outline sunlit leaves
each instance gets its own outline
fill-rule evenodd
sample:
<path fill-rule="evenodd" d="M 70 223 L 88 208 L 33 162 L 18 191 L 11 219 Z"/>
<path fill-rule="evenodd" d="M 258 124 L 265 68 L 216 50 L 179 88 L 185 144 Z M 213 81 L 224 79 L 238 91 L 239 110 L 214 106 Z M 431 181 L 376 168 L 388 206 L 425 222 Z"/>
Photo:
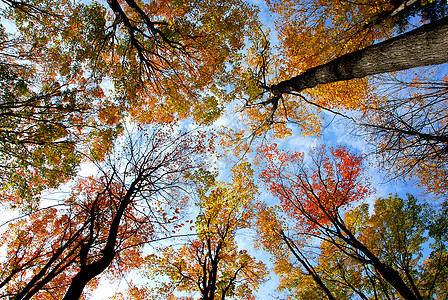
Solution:
<path fill-rule="evenodd" d="M 147 267 L 152 275 L 167 276 L 169 280 L 160 282 L 154 292 L 155 299 L 161 295 L 175 299 L 184 299 L 181 295 L 186 292 L 193 299 L 197 299 L 196 293 L 203 299 L 223 299 L 236 297 L 245 299 L 249 299 L 260 284 L 264 282 L 267 273 L 265 265 L 237 246 L 235 239 L 238 230 L 249 227 L 254 213 L 254 197 L 258 193 L 253 181 L 253 171 L 246 162 L 233 168 L 233 182 L 229 184 L 222 182 L 215 182 L 206 193 L 201 192 L 199 205 L 200 209 L 195 225 L 197 237 L 188 241 L 179 247 L 169 246 L 162 249 L 160 254 L 150 255 Z"/>
<path fill-rule="evenodd" d="M 370 188 L 365 176 L 361 158 L 351 153 L 343 147 L 330 148 L 330 153 L 323 147 L 313 149 L 309 163 L 305 160 L 302 153 L 296 152 L 283 152 L 277 149 L 276 145 L 261 147 L 259 156 L 267 159 L 262 171 L 261 176 L 273 195 L 279 197 L 285 212 L 296 219 L 301 226 L 315 228 L 333 219 L 340 209 L 364 199 L 371 193 Z"/>
<path fill-rule="evenodd" d="M 406 284 L 417 292 L 424 298 L 431 298 L 446 294 L 444 281 L 440 277 L 446 278 L 446 259 L 446 253 L 441 244 L 437 242 L 430 245 L 428 250 L 427 237 L 434 223 L 428 217 L 432 210 L 427 205 L 418 203 L 414 197 L 409 194 L 407 200 L 394 196 L 376 201 L 374 213 L 370 215 L 368 205 L 364 204 L 348 212 L 345 216 L 345 221 L 351 232 L 360 238 L 371 251 L 384 261 L 398 270 L 400 275 L 405 279 Z M 346 254 L 344 244 L 337 244 L 333 241 L 325 241 L 320 244 L 317 258 L 315 262 L 315 269 L 337 298 L 352 299 L 387 298 L 400 297 L 391 285 L 369 264 Z M 298 298 L 321 293 L 321 287 L 314 282 L 309 275 L 302 272 L 302 267 L 290 265 L 288 268 L 278 269 L 282 279 L 280 289 L 288 291 Z"/>
<path fill-rule="evenodd" d="M 209 125 L 221 115 L 223 103 L 228 101 L 224 88 L 228 66 L 239 59 L 237 52 L 244 47 L 244 38 L 256 24 L 255 9 L 240 1 L 217 2 L 166 1 L 146 3 L 138 1 L 110 1 L 103 4 L 66 1 L 37 1 L 5 1 L 2 17 L 16 27 L 6 30 L 2 26 L 0 47 L 2 51 L 0 59 L 3 78 L 14 77 L 14 82 L 1 85 L 4 94 L 2 113 L 11 115 L 5 120 L 5 154 L 15 156 L 13 169 L 29 168 L 46 182 L 40 182 L 36 179 L 21 180 L 19 175 L 4 169 L 5 176 L 20 194 L 7 196 L 14 201 L 31 202 L 42 189 L 55 187 L 73 176 L 82 156 L 95 160 L 103 160 L 111 149 L 113 140 L 121 133 L 123 118 L 127 116 L 137 123 L 144 124 L 158 123 L 165 124 L 189 118 Z M 20 102 L 11 110 L 8 105 L 11 97 Z M 17 124 L 23 132 L 9 134 Z M 60 163 L 50 160 L 59 156 Z M 17 146 L 10 138 L 18 140 Z"/>

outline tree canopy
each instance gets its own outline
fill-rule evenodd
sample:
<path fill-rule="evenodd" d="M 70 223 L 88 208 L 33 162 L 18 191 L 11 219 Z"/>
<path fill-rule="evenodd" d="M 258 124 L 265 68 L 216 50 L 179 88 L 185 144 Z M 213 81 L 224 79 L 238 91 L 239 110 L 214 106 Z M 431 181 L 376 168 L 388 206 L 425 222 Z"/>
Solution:
<path fill-rule="evenodd" d="M 7 212 L 0 235 L 0 297 L 11 299 L 88 299 L 103 279 L 118 280 L 132 276 L 139 277 L 114 295 L 115 299 L 255 299 L 270 275 L 269 258 L 280 281 L 277 290 L 292 299 L 443 299 L 448 296 L 447 215 L 448 78 L 444 64 L 448 62 L 448 3 L 444 0 L 396 0 L 322 1 L 268 0 L 264 3 L 235 0 L 113 0 L 101 1 L 35 0 L 28 1 L 0 0 L 0 159 L 1 207 Z M 371 165 L 380 166 L 382 175 L 395 182 L 406 181 L 428 193 L 424 196 L 398 193 L 389 185 L 390 196 L 376 194 Z M 319 140 L 333 124 L 331 118 L 352 129 L 365 146 L 358 148 L 335 139 Z M 293 133 L 314 139 L 310 145 L 298 145 L 289 139 Z"/>

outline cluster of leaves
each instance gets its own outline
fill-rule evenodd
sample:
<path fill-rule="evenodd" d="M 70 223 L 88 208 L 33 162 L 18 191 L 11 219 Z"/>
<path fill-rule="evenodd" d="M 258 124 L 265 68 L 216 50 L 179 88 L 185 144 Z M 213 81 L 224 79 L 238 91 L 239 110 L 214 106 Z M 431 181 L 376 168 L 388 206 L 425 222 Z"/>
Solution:
<path fill-rule="evenodd" d="M 142 264 L 141 247 L 157 237 L 158 231 L 166 233 L 170 223 L 175 222 L 186 199 L 183 195 L 185 180 L 192 169 L 198 166 L 202 155 L 211 148 L 206 134 L 183 133 L 173 129 L 145 129 L 146 124 L 163 124 L 170 128 L 178 120 L 190 118 L 205 125 L 211 123 L 220 115 L 223 104 L 229 101 L 225 88 L 230 66 L 240 59 L 238 52 L 244 47 L 244 40 L 253 27 L 258 26 L 255 9 L 242 1 L 157 1 L 111 0 L 106 3 L 41 0 L 29 1 L 14 1 L 4 0 L 0 17 L 12 26 L 1 26 L 0 59 L 1 117 L 1 153 L 2 203 L 28 210 L 30 214 L 11 223 L 1 242 L 6 252 L 1 279 L 2 296 L 16 299 L 49 298 L 78 299 L 83 293 L 95 288 L 100 274 L 106 271 L 114 277 Z M 265 273 L 263 265 L 235 247 L 233 228 L 217 253 L 219 259 L 229 264 L 226 269 L 238 268 L 233 277 L 221 271 L 218 285 L 220 294 L 251 294 L 250 288 L 262 282 Z M 81 162 L 91 161 L 99 166 L 100 174 L 86 179 L 75 179 L 69 185 L 71 196 L 57 200 L 57 205 L 51 208 L 39 208 L 40 193 L 46 189 L 55 188 L 73 178 Z M 124 116 L 141 135 L 129 138 L 123 147 L 114 141 L 123 140 Z M 240 270 L 245 268 L 261 270 L 253 279 Z M 241 265 L 230 266 L 234 257 Z"/>
<path fill-rule="evenodd" d="M 0 62 L 1 82 L 1 146 L 2 182 L 6 186 L 2 199 L 22 208 L 36 208 L 38 194 L 44 189 L 53 188 L 66 181 L 76 174 L 79 164 L 85 155 L 90 156 L 91 152 L 101 156 L 109 149 L 115 136 L 121 129 L 116 122 L 109 122 L 97 115 L 98 105 L 104 96 L 101 90 L 87 81 L 82 67 L 85 61 L 94 56 L 90 43 L 79 44 L 80 33 L 69 29 L 55 9 L 67 10 L 74 9 L 68 1 L 49 3 L 23 3 L 6 1 L 6 5 L 11 5 L 11 9 L 5 9 L 2 13 L 3 18 L 14 21 L 15 28 L 6 30 L 2 25 Z M 88 38 L 92 38 L 96 29 L 89 29 L 83 16 L 73 13 Z M 83 47 L 85 52 L 75 51 L 75 45 Z M 92 13 L 99 14 L 95 9 Z"/>
<path fill-rule="evenodd" d="M 253 49 L 255 58 L 249 61 L 249 67 L 256 70 L 254 76 L 255 82 L 263 82 L 256 86 L 256 93 L 248 94 L 248 98 L 245 104 L 247 117 L 252 131 L 259 135 L 269 130 L 273 130 L 277 137 L 289 136 L 290 131 L 286 125 L 291 122 L 300 130 L 303 135 L 319 135 L 321 130 L 320 107 L 351 109 L 358 108 L 373 95 L 370 84 L 364 79 L 332 83 L 315 87 L 303 91 L 299 100 L 287 94 L 282 95 L 281 100 L 271 106 L 270 97 L 275 90 L 275 84 L 304 72 L 309 69 L 325 63 L 344 54 L 360 49 L 382 39 L 392 36 L 395 24 L 393 20 L 383 16 L 391 13 L 394 7 L 390 1 L 355 1 L 338 1 L 334 2 L 316 1 L 266 1 L 272 13 L 276 18 L 276 27 L 280 44 L 272 51 L 267 43 L 257 49 Z M 260 121 L 268 120 L 264 126 L 259 127 Z M 273 56 L 272 52 L 278 53 Z"/>
<path fill-rule="evenodd" d="M 24 80 L 10 65 L 0 65 L 0 88 L 2 92 L 0 105 L 1 115 L 0 132 L 1 136 L 0 143 L 1 176 L 3 188 L 2 202 L 10 201 L 14 205 L 19 205 L 23 202 L 32 202 L 30 198 L 37 194 L 45 188 L 51 188 L 56 186 L 58 182 L 63 181 L 73 175 L 81 157 L 75 153 L 75 141 L 69 132 L 74 127 L 78 126 L 77 115 L 84 110 L 83 106 L 78 106 L 75 99 L 69 91 L 62 93 L 58 87 L 43 87 L 43 94 L 33 93 L 28 85 Z"/>
<path fill-rule="evenodd" d="M 368 207 L 365 203 L 346 213 L 344 221 L 350 229 L 377 257 L 396 270 L 406 283 L 415 293 L 418 299 L 435 299 L 446 296 L 447 262 L 446 241 L 439 235 L 433 233 L 435 226 L 447 226 L 441 224 L 445 218 L 426 205 L 418 203 L 414 197 L 409 194 L 407 199 L 402 199 L 395 196 L 376 200 L 374 213 L 370 216 Z M 355 257 L 347 255 L 345 251 L 346 244 L 339 240 L 337 245 L 331 241 L 324 241 L 316 248 L 302 251 L 312 251 L 313 255 L 308 255 L 308 259 L 312 260 L 314 270 L 321 279 L 325 286 L 329 288 L 336 299 L 376 299 L 401 298 L 396 290 L 375 268 Z M 281 266 L 281 284 L 278 289 L 290 291 L 295 297 L 302 299 L 320 298 L 325 297 L 325 292 L 300 265 L 291 263 Z M 294 240 L 295 244 L 301 244 L 299 240 Z M 424 246 L 429 242 L 429 247 Z"/>
<path fill-rule="evenodd" d="M 381 89 L 377 90 L 378 82 L 365 77 L 368 75 L 379 74 L 389 71 L 396 71 L 424 65 L 442 64 L 446 59 L 435 62 L 415 63 L 389 70 L 369 68 L 383 61 L 390 66 L 403 59 L 396 57 L 399 51 L 412 48 L 420 48 L 417 44 L 407 46 L 398 44 L 393 53 L 387 53 L 393 48 L 378 47 L 378 56 L 372 56 L 372 60 L 365 60 L 357 66 L 350 64 L 366 57 L 369 46 L 382 40 L 391 41 L 390 37 L 400 31 L 400 24 L 408 23 L 410 28 L 418 27 L 421 23 L 430 22 L 444 26 L 446 17 L 444 10 L 447 6 L 446 1 L 339 1 L 335 3 L 318 1 L 267 1 L 271 11 L 276 18 L 276 26 L 280 43 L 273 52 L 268 42 L 261 42 L 257 47 L 253 47 L 248 60 L 249 70 L 244 78 L 248 78 L 250 91 L 245 94 L 244 111 L 249 133 L 240 131 L 234 134 L 238 138 L 246 136 L 263 136 L 270 131 L 277 137 L 284 137 L 291 134 L 290 123 L 304 135 L 320 136 L 321 132 L 321 110 L 342 116 L 349 110 L 349 115 L 359 116 L 359 112 L 373 114 L 374 109 L 387 95 Z M 435 42 L 433 50 L 428 50 L 428 55 L 437 53 L 445 57 L 442 40 Z M 422 42 L 425 43 L 435 36 L 442 37 L 446 34 L 445 29 Z M 354 118 L 357 124 L 366 125 L 363 118 Z M 402 40 L 414 40 L 414 37 L 403 35 Z M 416 78 L 425 85 L 427 78 Z M 429 17 L 428 11 L 434 12 L 434 18 Z M 413 78 L 413 73 L 406 73 L 409 78 Z M 426 93 L 432 95 L 430 91 L 420 90 Z M 368 125 L 379 125 L 373 122 Z M 394 112 L 392 107 L 388 112 Z"/>
<path fill-rule="evenodd" d="M 240 1 L 164 1 L 145 3 L 133 1 L 109 1 L 105 5 L 95 2 L 88 4 L 70 1 L 5 1 L 1 17 L 14 25 L 9 27 L 1 26 L 0 56 L 2 99 L 2 145 L 4 156 L 2 160 L 2 177 L 15 193 L 6 197 L 18 203 L 36 202 L 36 197 L 44 188 L 52 188 L 72 177 L 82 158 L 101 160 L 111 148 L 114 140 L 121 131 L 124 116 L 131 117 L 133 122 L 141 124 L 160 123 L 166 124 L 181 119 L 191 118 L 205 125 L 213 121 L 220 115 L 224 101 L 224 89 L 229 62 L 238 60 L 237 52 L 244 47 L 244 39 L 251 27 L 256 26 L 255 9 Z"/>
<path fill-rule="evenodd" d="M 260 148 L 259 155 L 265 158 L 266 162 L 261 173 L 261 177 L 268 186 L 272 194 L 279 197 L 282 205 L 289 216 L 297 220 L 298 224 L 305 227 L 309 230 L 315 229 L 319 226 L 328 224 L 337 215 L 339 210 L 354 202 L 360 201 L 366 198 L 371 192 L 365 176 L 361 158 L 354 155 L 343 147 L 331 148 L 329 155 L 324 147 L 314 149 L 311 153 L 311 160 L 310 167 L 306 167 L 304 160 L 303 153 L 297 152 L 287 153 L 279 151 L 275 145 Z M 323 210 L 327 214 L 321 214 Z"/>

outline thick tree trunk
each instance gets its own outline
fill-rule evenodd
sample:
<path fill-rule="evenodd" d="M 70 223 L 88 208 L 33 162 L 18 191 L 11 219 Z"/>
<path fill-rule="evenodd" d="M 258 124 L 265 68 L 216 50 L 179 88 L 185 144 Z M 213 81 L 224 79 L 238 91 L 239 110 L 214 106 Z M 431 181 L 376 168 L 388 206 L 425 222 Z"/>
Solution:
<path fill-rule="evenodd" d="M 84 289 L 88 282 L 103 272 L 112 262 L 115 254 L 111 253 L 106 256 L 106 255 L 99 261 L 80 268 L 82 269 L 73 277 L 69 288 L 64 296 L 63 300 L 75 300 L 79 299 L 82 295 Z"/>
<path fill-rule="evenodd" d="M 342 56 L 322 65 L 309 69 L 303 73 L 290 79 L 281 82 L 270 88 L 278 93 L 299 92 L 318 85 L 364 77 L 366 76 L 402 70 L 417 67 L 440 64 L 448 62 L 448 16 L 435 22 L 424 25 L 416 29 L 388 40 Z"/>

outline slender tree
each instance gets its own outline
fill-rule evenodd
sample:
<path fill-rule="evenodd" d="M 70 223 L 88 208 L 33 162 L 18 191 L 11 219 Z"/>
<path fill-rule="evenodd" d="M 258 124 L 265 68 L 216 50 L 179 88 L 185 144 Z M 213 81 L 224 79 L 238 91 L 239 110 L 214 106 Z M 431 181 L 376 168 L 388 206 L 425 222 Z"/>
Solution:
<path fill-rule="evenodd" d="M 416 287 L 415 278 L 399 272 L 398 266 L 391 263 L 372 248 L 352 230 L 340 212 L 351 204 L 364 199 L 370 192 L 369 185 L 364 174 L 361 158 L 350 153 L 344 148 L 330 149 L 331 155 L 327 155 L 323 147 L 317 150 L 311 159 L 311 163 L 308 167 L 304 162 L 301 153 L 281 153 L 274 147 L 267 147 L 262 150 L 263 156 L 267 158 L 267 164 L 262 174 L 263 179 L 273 194 L 279 197 L 284 211 L 294 222 L 299 235 L 317 238 L 330 243 L 345 255 L 372 267 L 403 299 L 422 299 L 420 292 Z M 314 264 L 310 263 L 301 249 L 302 243 L 296 244 L 293 236 L 289 236 L 282 227 L 274 227 L 273 231 L 269 229 L 273 222 L 262 222 L 262 231 L 267 232 L 267 241 L 276 236 L 284 241 L 285 246 L 307 271 L 330 299 L 336 299 L 315 268 Z M 267 248 L 271 247 L 268 241 Z"/>
<path fill-rule="evenodd" d="M 246 250 L 239 249 L 235 239 L 239 230 L 249 227 L 254 211 L 254 198 L 257 194 L 257 189 L 253 180 L 253 171 L 247 163 L 243 163 L 233 168 L 233 182 L 229 184 L 222 182 L 216 182 L 206 188 L 201 188 L 199 192 L 201 198 L 199 203 L 200 211 L 194 227 L 197 233 L 196 238 L 189 240 L 177 249 L 171 245 L 161 250 L 162 255 L 155 254 L 151 255 L 148 267 L 155 276 L 167 275 L 169 279 L 165 282 L 161 282 L 153 292 L 155 300 L 162 295 L 168 298 L 171 294 L 172 299 L 183 299 L 175 296 L 175 292 L 184 292 L 193 293 L 198 290 L 201 299 L 205 300 L 241 298 L 250 299 L 260 284 L 262 284 L 267 276 L 267 271 L 264 263 L 249 255 Z"/>
<path fill-rule="evenodd" d="M 352 233 L 379 257 L 395 268 L 419 299 L 429 299 L 446 296 L 445 283 L 446 270 L 448 266 L 444 243 L 439 240 L 432 232 L 434 227 L 440 219 L 440 213 L 435 213 L 429 205 L 419 203 L 412 195 L 402 199 L 395 195 L 388 198 L 375 200 L 374 214 L 369 214 L 369 204 L 363 204 L 347 212 L 344 217 L 344 221 Z M 311 245 L 303 239 L 306 239 L 290 226 L 278 235 L 289 248 L 285 248 L 297 262 L 282 263 L 278 261 L 277 271 L 282 280 L 279 289 L 291 292 L 296 298 L 303 298 L 320 297 L 325 292 L 327 298 L 346 299 L 392 299 L 400 297 L 397 292 L 383 276 L 371 265 L 355 256 L 350 255 L 345 251 L 350 247 L 338 238 L 324 239 L 320 245 Z M 429 235 L 435 243 L 427 244 Z"/>

